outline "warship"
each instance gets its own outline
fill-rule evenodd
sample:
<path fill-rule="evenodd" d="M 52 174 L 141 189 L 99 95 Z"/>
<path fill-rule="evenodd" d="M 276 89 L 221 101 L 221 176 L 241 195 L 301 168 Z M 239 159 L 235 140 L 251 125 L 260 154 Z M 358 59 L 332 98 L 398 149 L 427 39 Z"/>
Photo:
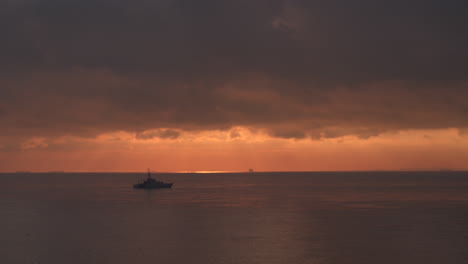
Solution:
<path fill-rule="evenodd" d="M 149 189 L 168 188 L 172 188 L 173 183 L 168 183 L 154 179 L 151 176 L 150 170 L 148 169 L 147 179 L 141 183 L 138 183 L 132 186 L 136 189 Z"/>

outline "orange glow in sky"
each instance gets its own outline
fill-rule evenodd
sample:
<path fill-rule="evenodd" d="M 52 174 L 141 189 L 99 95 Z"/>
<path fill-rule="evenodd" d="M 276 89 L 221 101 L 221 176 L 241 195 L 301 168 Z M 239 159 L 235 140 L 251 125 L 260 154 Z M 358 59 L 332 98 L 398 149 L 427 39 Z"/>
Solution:
<path fill-rule="evenodd" d="M 160 138 L 138 139 L 135 134 L 124 132 L 105 134 L 92 138 L 63 137 L 58 139 L 32 138 L 22 142 L 20 150 L 0 152 L 1 171 L 57 171 L 136 172 L 151 168 L 155 171 L 177 172 L 182 171 L 246 171 L 251 168 L 257 171 L 339 171 L 360 170 L 467 169 L 466 161 L 468 157 L 468 137 L 456 129 L 434 130 L 416 130 L 387 133 L 365 139 L 351 136 L 335 138 L 313 139 L 287 139 L 273 138 L 260 131 L 253 132 L 247 128 L 238 127 L 225 131 L 183 132 L 176 138 Z"/>

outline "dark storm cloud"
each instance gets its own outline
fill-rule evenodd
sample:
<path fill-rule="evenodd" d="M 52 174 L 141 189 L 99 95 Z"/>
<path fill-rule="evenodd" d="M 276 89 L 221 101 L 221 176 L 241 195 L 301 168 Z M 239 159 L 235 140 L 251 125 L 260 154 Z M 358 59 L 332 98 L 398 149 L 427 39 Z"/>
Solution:
<path fill-rule="evenodd" d="M 339 0 L 317 1 L 290 1 L 244 0 L 235 1 L 203 0 L 198 1 L 180 0 L 142 1 L 78 0 L 12 0 L 0 3 L 0 108 L 1 134 L 7 136 L 37 136 L 66 135 L 93 136 L 99 133 L 118 130 L 137 131 L 165 128 L 188 130 L 225 129 L 235 125 L 265 128 L 274 136 L 289 138 L 314 137 L 336 137 L 352 134 L 365 138 L 390 130 L 429 128 L 468 127 L 468 81 L 468 31 L 467 4 L 462 1 L 349 1 Z"/>

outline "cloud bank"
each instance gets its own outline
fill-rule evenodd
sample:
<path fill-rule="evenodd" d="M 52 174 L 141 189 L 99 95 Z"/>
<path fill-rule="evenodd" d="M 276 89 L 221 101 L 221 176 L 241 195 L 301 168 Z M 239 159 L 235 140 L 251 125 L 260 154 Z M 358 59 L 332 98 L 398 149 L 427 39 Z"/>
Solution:
<path fill-rule="evenodd" d="M 111 1 L 107 0 L 31 0 L 27 1 L 3 1 L 0 5 L 0 33 L 4 41 L 0 42 L 0 136 L 6 138 L 57 137 L 66 135 L 88 137 L 115 131 L 135 132 L 140 139 L 157 137 L 175 140 L 181 131 L 225 130 L 238 126 L 266 130 L 271 136 L 283 138 L 331 138 L 350 135 L 366 138 L 388 131 L 415 129 L 468 128 L 468 30 L 468 4 L 462 1 L 402 1 L 362 1 L 358 3 L 341 0 L 322 1 L 208 0 Z"/>

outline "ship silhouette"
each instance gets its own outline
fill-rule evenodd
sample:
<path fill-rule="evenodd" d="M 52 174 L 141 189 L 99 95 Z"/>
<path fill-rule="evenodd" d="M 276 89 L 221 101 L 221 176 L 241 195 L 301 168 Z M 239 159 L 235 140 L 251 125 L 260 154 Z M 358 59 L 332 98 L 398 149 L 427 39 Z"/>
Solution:
<path fill-rule="evenodd" d="M 159 181 L 151 177 L 151 174 L 149 168 L 148 170 L 147 178 L 144 182 L 133 185 L 134 188 L 139 189 L 151 189 L 168 188 L 172 188 L 173 183 L 168 183 L 161 181 Z"/>

